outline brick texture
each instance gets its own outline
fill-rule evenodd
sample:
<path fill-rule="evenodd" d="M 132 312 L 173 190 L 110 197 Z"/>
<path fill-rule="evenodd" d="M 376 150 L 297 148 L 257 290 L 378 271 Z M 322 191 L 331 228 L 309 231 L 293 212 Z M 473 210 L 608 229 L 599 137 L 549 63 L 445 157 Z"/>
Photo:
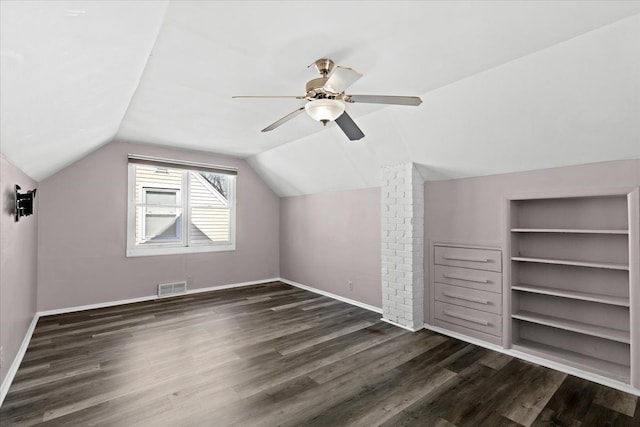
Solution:
<path fill-rule="evenodd" d="M 381 250 L 382 262 L 381 267 L 383 318 L 411 329 L 417 330 L 423 328 L 424 316 L 423 306 L 424 286 L 423 252 L 424 248 L 424 211 L 423 180 L 412 162 L 383 167 L 382 172 L 382 233 Z"/>

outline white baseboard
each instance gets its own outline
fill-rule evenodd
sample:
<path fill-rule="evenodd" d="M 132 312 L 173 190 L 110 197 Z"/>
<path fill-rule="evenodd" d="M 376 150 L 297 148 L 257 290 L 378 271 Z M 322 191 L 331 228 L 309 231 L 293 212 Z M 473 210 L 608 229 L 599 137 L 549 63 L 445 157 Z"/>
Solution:
<path fill-rule="evenodd" d="M 0 387 L 0 407 L 2 405 L 14 378 L 25 354 L 39 318 L 39 314 L 35 313 L 33 318 L 28 328 L 24 338 L 12 363 Z"/>
<path fill-rule="evenodd" d="M 265 279 L 245 282 L 241 282 L 232 284 L 223 285 L 187 290 L 186 294 L 195 294 L 205 292 L 235 288 L 257 285 L 280 281 L 280 278 L 275 278 Z"/>
<path fill-rule="evenodd" d="M 79 306 L 68 307 L 64 308 L 47 310 L 41 311 L 37 314 L 41 317 L 82 311 L 115 306 L 139 302 L 147 301 L 157 299 L 157 295 L 150 295 L 152 296 L 147 296 L 128 299 L 104 302 Z"/>
<path fill-rule="evenodd" d="M 411 332 L 416 332 L 424 328 L 421 328 L 415 329 L 392 321 L 383 317 L 383 318 L 379 319 L 382 321 L 398 327 L 402 328 Z"/>
<path fill-rule="evenodd" d="M 425 323 L 424 327 L 429 330 L 445 335 L 482 347 L 533 363 L 590 381 L 616 389 L 633 395 L 640 396 L 640 389 L 635 388 L 630 385 L 566 365 L 528 354 L 520 351 L 504 348 L 494 344 L 488 343 L 478 339 L 470 337 L 438 327 L 430 325 Z"/>
<path fill-rule="evenodd" d="M 377 307 L 355 300 L 312 287 L 280 277 L 278 280 L 282 282 L 299 288 L 305 290 L 341 301 L 382 315 L 383 312 L 382 308 Z M 414 329 L 389 320 L 384 318 L 379 319 L 393 325 L 412 332 L 416 332 L 423 328 Z"/>
<path fill-rule="evenodd" d="M 286 279 L 281 277 L 277 279 L 277 280 L 295 287 L 332 298 L 355 306 L 381 314 L 382 314 L 382 309 L 365 303 L 325 291 L 321 290 Z"/>
<path fill-rule="evenodd" d="M 158 295 L 150 295 L 141 297 L 105 302 L 93 304 L 56 309 L 42 311 L 38 312 L 39 316 L 41 317 L 59 314 L 63 314 L 94 309 L 110 307 L 127 304 L 158 299 Z M 181 295 L 195 294 L 205 292 L 249 286 L 273 282 L 280 280 L 279 278 L 272 278 L 270 279 L 266 279 L 223 285 L 192 289 L 188 289 L 186 293 Z"/>

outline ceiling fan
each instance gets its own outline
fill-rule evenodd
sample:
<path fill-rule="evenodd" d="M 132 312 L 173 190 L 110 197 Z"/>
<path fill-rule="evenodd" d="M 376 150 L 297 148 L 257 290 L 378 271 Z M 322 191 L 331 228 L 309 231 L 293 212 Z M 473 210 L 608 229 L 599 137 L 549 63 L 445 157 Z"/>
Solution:
<path fill-rule="evenodd" d="M 313 64 L 322 77 L 313 79 L 306 83 L 306 93 L 302 96 L 236 96 L 232 98 L 284 98 L 305 99 L 309 101 L 303 106 L 290 113 L 263 129 L 262 132 L 267 132 L 276 128 L 300 114 L 305 110 L 310 117 L 326 126 L 328 122 L 335 121 L 350 140 L 360 140 L 364 134 L 345 110 L 346 103 L 366 103 L 417 106 L 423 102 L 419 97 L 411 96 L 356 95 L 344 94 L 347 88 L 363 76 L 351 68 L 339 66 L 334 67 L 334 63 L 331 59 L 321 58 Z"/>

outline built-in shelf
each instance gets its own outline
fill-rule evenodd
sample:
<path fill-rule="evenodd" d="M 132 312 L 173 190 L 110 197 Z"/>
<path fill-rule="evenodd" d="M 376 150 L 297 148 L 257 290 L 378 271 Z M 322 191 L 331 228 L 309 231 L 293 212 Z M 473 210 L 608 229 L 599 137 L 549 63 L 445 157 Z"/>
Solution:
<path fill-rule="evenodd" d="M 573 229 L 551 228 L 512 228 L 510 232 L 523 233 L 558 233 L 581 234 L 607 234 L 622 235 L 626 235 L 630 232 L 625 229 Z"/>
<path fill-rule="evenodd" d="M 519 311 L 511 315 L 513 319 L 530 322 L 543 325 L 597 337 L 628 344 L 630 343 L 630 332 L 617 329 L 589 324 L 577 321 L 525 311 Z"/>
<path fill-rule="evenodd" d="M 547 345 L 522 339 L 518 339 L 513 345 L 514 350 L 520 351 L 580 369 L 625 383 L 629 383 L 630 373 L 630 367 L 612 362 L 596 358 Z"/>
<path fill-rule="evenodd" d="M 511 198 L 506 206 L 505 244 L 510 256 L 510 276 L 506 281 L 510 291 L 508 309 L 511 320 L 504 323 L 510 330 L 512 348 L 519 351 L 628 384 L 640 390 L 640 330 L 634 327 L 640 323 L 639 311 L 634 289 L 638 289 L 638 242 L 640 211 L 638 203 L 640 192 L 637 188 L 621 188 L 610 192 L 596 193 L 556 194 Z"/>
<path fill-rule="evenodd" d="M 557 259 L 517 256 L 511 258 L 512 261 L 537 263 L 561 265 L 576 266 L 620 270 L 629 270 L 629 265 L 625 264 L 605 262 L 599 262 L 581 261 Z"/>
<path fill-rule="evenodd" d="M 512 290 L 559 297 L 574 299 L 626 307 L 630 307 L 629 298 L 612 296 L 592 293 L 554 288 L 542 286 L 525 284 L 512 285 Z"/>

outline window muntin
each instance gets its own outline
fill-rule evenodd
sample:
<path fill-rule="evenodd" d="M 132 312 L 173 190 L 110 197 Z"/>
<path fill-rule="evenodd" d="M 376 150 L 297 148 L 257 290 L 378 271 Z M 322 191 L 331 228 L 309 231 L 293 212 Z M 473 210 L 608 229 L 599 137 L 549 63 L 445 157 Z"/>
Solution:
<path fill-rule="evenodd" d="M 195 170 L 185 168 L 159 167 L 154 165 L 129 163 L 129 222 L 127 256 L 136 256 L 175 253 L 203 252 L 235 249 L 235 175 Z"/>

